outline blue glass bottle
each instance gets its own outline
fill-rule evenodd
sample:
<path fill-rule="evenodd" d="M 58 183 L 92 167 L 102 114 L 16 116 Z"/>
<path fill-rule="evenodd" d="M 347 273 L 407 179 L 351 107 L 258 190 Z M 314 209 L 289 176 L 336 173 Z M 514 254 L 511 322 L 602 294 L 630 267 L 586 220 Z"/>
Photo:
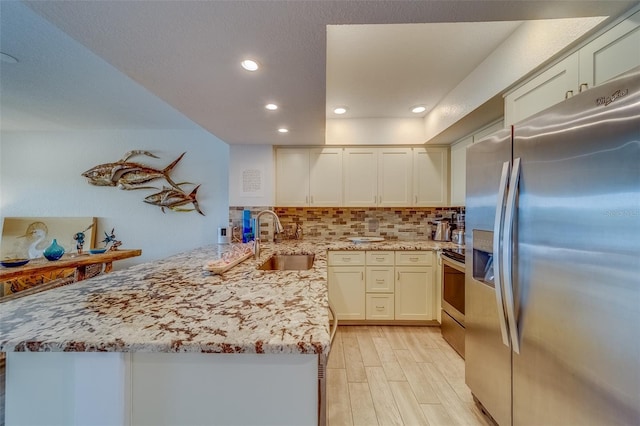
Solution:
<path fill-rule="evenodd" d="M 43 254 L 46 259 L 50 261 L 54 261 L 59 259 L 63 256 L 65 252 L 64 248 L 57 243 L 56 239 L 53 239 L 52 244 L 44 250 Z"/>

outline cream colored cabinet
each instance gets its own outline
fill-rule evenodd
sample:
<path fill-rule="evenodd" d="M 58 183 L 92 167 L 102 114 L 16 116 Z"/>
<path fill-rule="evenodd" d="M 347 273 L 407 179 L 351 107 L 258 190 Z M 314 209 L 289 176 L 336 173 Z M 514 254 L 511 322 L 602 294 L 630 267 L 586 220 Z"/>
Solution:
<path fill-rule="evenodd" d="M 436 319 L 436 297 L 434 283 L 434 267 L 433 251 L 328 251 L 328 281 L 329 297 L 339 320 L 391 321 L 396 320 L 427 320 L 431 321 Z"/>
<path fill-rule="evenodd" d="M 500 119 L 478 130 L 472 134 L 452 144 L 450 154 L 451 187 L 450 202 L 450 206 L 464 206 L 466 194 L 466 151 L 467 147 L 504 127 L 504 121 Z"/>
<path fill-rule="evenodd" d="M 576 52 L 554 65 L 505 96 L 505 125 L 512 125 L 543 110 L 564 100 L 568 92 L 577 93 L 579 82 L 578 72 L 579 66 L 579 54 Z"/>
<path fill-rule="evenodd" d="M 411 154 L 411 148 L 399 148 L 389 147 L 382 148 L 374 147 L 372 148 L 345 148 L 344 155 L 344 205 L 353 207 L 368 206 L 411 206 Z"/>
<path fill-rule="evenodd" d="M 342 206 L 342 148 L 278 148 L 276 152 L 276 201 L 279 206 Z"/>
<path fill-rule="evenodd" d="M 395 320 L 436 320 L 436 294 L 434 282 L 433 252 L 426 251 L 418 252 L 396 252 L 395 281 Z"/>
<path fill-rule="evenodd" d="M 342 163 L 343 155 L 343 150 L 340 148 L 312 148 L 309 152 L 309 206 L 342 206 L 343 190 L 342 173 L 343 167 Z"/>
<path fill-rule="evenodd" d="M 366 316 L 365 293 L 365 251 L 328 251 L 328 263 L 327 276 L 329 297 L 339 320 L 364 320 Z"/>
<path fill-rule="evenodd" d="M 365 256 L 366 264 L 366 320 L 394 320 L 394 265 L 395 257 L 393 251 L 367 251 Z"/>
<path fill-rule="evenodd" d="M 632 15 L 595 38 L 581 48 L 509 93 L 505 97 L 505 124 L 509 126 L 522 120 L 564 100 L 568 94 L 578 94 L 579 92 L 603 83 L 635 67 L 640 65 L 640 11 Z"/>
<path fill-rule="evenodd" d="M 449 161 L 447 148 L 435 147 L 424 148 L 416 146 L 413 150 L 413 203 L 409 205 L 435 207 L 448 205 L 448 165 Z"/>
<path fill-rule="evenodd" d="M 378 200 L 377 205 L 383 207 L 410 206 L 412 202 L 412 148 L 392 148 L 386 147 L 378 149 L 378 182 L 377 186 L 378 190 Z"/>
<path fill-rule="evenodd" d="M 453 206 L 465 206 L 466 186 L 466 148 L 473 143 L 473 136 L 470 136 L 455 143 L 451 146 L 451 151 L 450 155 L 451 159 L 451 200 L 450 204 Z"/>
<path fill-rule="evenodd" d="M 309 203 L 309 149 L 278 149 L 276 152 L 276 201 L 279 206 L 307 206 Z"/>
<path fill-rule="evenodd" d="M 366 293 L 366 320 L 383 320 L 385 321 L 394 320 L 395 317 L 394 312 L 394 294 L 376 293 Z"/>
<path fill-rule="evenodd" d="M 344 167 L 343 171 L 344 183 L 344 205 L 352 207 L 371 206 L 376 206 L 378 198 L 377 184 L 378 184 L 377 173 L 377 148 L 345 148 L 344 153 Z"/>
<path fill-rule="evenodd" d="M 618 24 L 579 50 L 579 64 L 580 85 L 585 84 L 589 87 L 597 86 L 635 67 L 640 65 L 640 11 Z"/>

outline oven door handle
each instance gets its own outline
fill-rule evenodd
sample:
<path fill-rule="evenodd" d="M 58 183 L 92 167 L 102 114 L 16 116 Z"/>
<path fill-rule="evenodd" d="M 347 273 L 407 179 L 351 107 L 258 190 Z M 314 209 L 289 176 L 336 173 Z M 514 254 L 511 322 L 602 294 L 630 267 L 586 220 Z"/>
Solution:
<path fill-rule="evenodd" d="M 510 162 L 506 160 L 503 164 L 498 192 L 498 195 L 493 233 L 493 250 L 494 284 L 498 315 L 502 339 L 504 345 L 510 347 L 509 342 L 509 338 L 506 319 L 504 309 L 502 290 L 502 247 L 501 247 L 504 218 L 504 209 L 506 202 L 507 188 L 509 181 L 509 172 Z"/>

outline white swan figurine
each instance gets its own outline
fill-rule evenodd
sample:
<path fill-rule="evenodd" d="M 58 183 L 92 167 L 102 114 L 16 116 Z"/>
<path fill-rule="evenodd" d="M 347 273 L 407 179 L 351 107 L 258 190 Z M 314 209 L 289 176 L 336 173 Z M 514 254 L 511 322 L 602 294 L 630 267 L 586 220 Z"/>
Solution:
<path fill-rule="evenodd" d="M 42 229 L 34 229 L 31 234 L 32 238 L 36 239 L 29 245 L 28 252 L 29 258 L 32 259 L 43 257 L 43 253 L 46 247 L 41 249 L 38 248 L 38 245 L 45 239 L 47 232 Z"/>

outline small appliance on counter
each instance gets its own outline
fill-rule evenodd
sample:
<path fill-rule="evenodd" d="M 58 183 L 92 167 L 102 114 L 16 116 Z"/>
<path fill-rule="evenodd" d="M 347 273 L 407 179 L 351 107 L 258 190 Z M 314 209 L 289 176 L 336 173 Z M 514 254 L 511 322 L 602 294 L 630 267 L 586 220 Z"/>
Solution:
<path fill-rule="evenodd" d="M 434 241 L 450 241 L 450 236 L 451 228 L 448 219 L 444 219 L 436 222 L 436 229 L 434 237 Z"/>
<path fill-rule="evenodd" d="M 465 243 L 465 233 L 464 228 L 456 228 L 458 229 L 454 229 L 451 233 L 451 241 L 456 244 L 460 245 L 464 245 Z"/>

